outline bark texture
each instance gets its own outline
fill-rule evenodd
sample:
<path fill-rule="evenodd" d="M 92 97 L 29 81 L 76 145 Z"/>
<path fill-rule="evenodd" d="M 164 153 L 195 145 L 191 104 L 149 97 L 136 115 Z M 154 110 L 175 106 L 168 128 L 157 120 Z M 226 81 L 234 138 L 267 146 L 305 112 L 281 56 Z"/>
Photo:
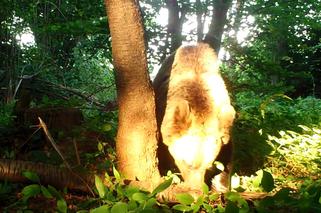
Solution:
<path fill-rule="evenodd" d="M 0 180 L 8 180 L 14 182 L 31 182 L 23 176 L 22 177 L 22 172 L 27 171 L 31 171 L 36 173 L 39 177 L 43 185 L 49 184 L 62 189 L 65 187 L 70 189 L 82 191 L 86 192 L 90 192 L 91 190 L 89 186 L 93 187 L 93 175 L 85 174 L 75 173 L 66 168 L 61 168 L 57 166 L 47 164 L 25 161 L 2 159 L 0 159 Z"/>
<path fill-rule="evenodd" d="M 231 5 L 232 0 L 213 0 L 213 11 L 212 20 L 209 29 L 209 31 L 206 36 L 204 40 L 206 43 L 210 44 L 213 49 L 214 49 L 216 53 L 220 53 L 219 52 L 221 45 L 222 36 L 224 31 L 224 27 L 226 23 L 227 13 L 228 10 Z"/>
<path fill-rule="evenodd" d="M 154 94 L 147 70 L 147 66 L 146 49 L 144 39 L 144 31 L 139 8 L 137 1 L 133 0 L 105 0 L 107 14 L 112 40 L 112 48 L 113 62 L 116 72 L 116 81 L 119 109 L 119 124 L 117 136 L 116 149 L 118 160 L 118 168 L 126 178 L 131 179 L 157 181 L 160 177 L 157 165 L 158 164 L 156 155 L 157 143 L 159 135 L 156 122 Z"/>

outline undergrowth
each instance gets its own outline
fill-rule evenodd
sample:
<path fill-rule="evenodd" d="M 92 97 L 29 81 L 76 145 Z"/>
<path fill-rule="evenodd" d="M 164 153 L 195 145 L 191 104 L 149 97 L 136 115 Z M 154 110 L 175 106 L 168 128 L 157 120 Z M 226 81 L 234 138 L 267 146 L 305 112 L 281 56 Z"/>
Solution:
<path fill-rule="evenodd" d="M 320 177 L 321 167 L 321 101 L 311 97 L 293 100 L 282 94 L 261 97 L 251 92 L 236 94 L 234 105 L 238 113 L 233 132 L 233 139 L 235 150 L 234 158 L 235 164 L 234 174 L 231 183 L 232 190 L 222 195 L 212 192 L 206 185 L 202 189 L 203 194 L 198 197 L 194 197 L 186 193 L 177 194 L 175 204 L 158 201 L 157 196 L 173 183 L 170 177 L 151 192 L 147 192 L 124 184 L 121 176 L 116 169 L 112 168 L 114 179 L 107 175 L 102 179 L 96 175 L 95 182 L 95 196 L 91 196 L 77 203 L 72 209 L 68 204 L 68 191 L 58 191 L 54 187 L 42 185 L 36 174 L 24 173 L 34 183 L 24 187 L 21 192 L 21 198 L 5 209 L 8 213 L 12 209 L 30 213 L 29 202 L 33 202 L 32 198 L 44 197 L 45 199 L 54 200 L 57 212 L 67 212 L 71 210 L 78 212 L 321 212 L 321 181 Z M 117 128 L 116 118 L 118 114 L 112 114 L 103 119 L 87 122 L 88 128 L 94 130 L 98 123 L 100 127 L 96 130 L 114 136 Z M 3 181 L 0 186 L 0 198 L 13 193 L 14 185 Z M 248 199 L 243 193 L 268 193 L 266 197 L 258 199 Z M 105 156 L 103 142 L 98 142 L 98 152 Z M 7 118 L 11 118 L 11 114 L 5 113 Z M 114 162 L 109 162 L 108 166 L 112 166 Z M 10 119 L 3 122 L 9 123 Z M 104 183 L 108 182 L 108 188 Z M 107 148 L 112 149 L 108 144 Z"/>

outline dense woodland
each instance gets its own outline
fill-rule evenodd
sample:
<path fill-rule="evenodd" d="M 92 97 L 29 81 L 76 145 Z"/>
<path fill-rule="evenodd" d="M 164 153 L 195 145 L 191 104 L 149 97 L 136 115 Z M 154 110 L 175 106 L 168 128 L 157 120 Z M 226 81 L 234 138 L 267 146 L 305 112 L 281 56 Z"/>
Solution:
<path fill-rule="evenodd" d="M 208 43 L 218 54 L 221 61 L 220 69 L 237 115 L 231 133 L 233 148 L 233 174 L 231 178 L 231 191 L 221 194 L 212 191 L 205 185 L 197 196 L 187 191 L 174 194 L 171 198 L 161 199 L 162 192 L 180 182 L 179 174 L 169 171 L 160 184 L 147 191 L 133 185 L 118 166 L 119 141 L 118 122 L 124 120 L 118 117 L 123 102 L 119 100 L 123 84 L 118 83 L 122 72 L 116 71 L 116 36 L 113 30 L 120 29 L 121 35 L 130 42 L 136 36 L 136 32 L 127 21 L 121 2 L 125 5 L 130 2 L 135 5 L 138 1 L 93 0 L 89 1 L 31 0 L 1 0 L 0 7 L 0 210 L 4 212 L 221 212 L 321 212 L 321 5 L 321 0 L 247 0 L 143 0 L 139 1 L 140 13 L 144 31 L 141 43 L 146 45 L 147 65 L 145 55 L 139 55 L 133 62 L 131 77 L 144 76 L 145 69 L 153 79 L 162 61 L 182 45 L 202 41 Z M 148 180 L 148 170 L 136 159 L 138 147 L 130 156 L 139 180 Z M 144 108 L 145 95 L 135 96 L 127 110 L 139 110 Z M 127 122 L 131 126 L 120 133 L 126 136 L 138 129 L 139 123 Z M 137 81 L 129 79 L 134 92 L 141 91 Z M 125 21 L 117 23 L 111 14 L 121 15 Z M 119 44 L 130 50 L 138 46 L 128 47 L 127 42 Z M 214 162 L 218 169 L 223 165 L 219 162 Z"/>

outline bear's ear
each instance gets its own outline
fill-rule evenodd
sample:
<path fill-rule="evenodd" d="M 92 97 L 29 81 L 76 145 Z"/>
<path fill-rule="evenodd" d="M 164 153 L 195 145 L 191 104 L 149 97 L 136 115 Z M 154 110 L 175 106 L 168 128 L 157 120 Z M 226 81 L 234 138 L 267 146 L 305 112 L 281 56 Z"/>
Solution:
<path fill-rule="evenodd" d="M 175 110 L 173 116 L 174 124 L 176 127 L 180 127 L 183 131 L 188 129 L 189 128 L 192 121 L 191 114 L 191 109 L 189 104 L 188 101 L 187 101 L 183 99 L 180 99 L 176 101 L 175 106 Z"/>
<path fill-rule="evenodd" d="M 177 99 L 177 100 L 167 103 L 167 107 L 165 115 L 162 124 L 161 129 L 163 140 L 163 141 L 166 145 L 170 145 L 173 139 L 174 138 L 178 137 L 183 134 L 188 130 L 191 125 L 192 121 L 192 114 L 190 111 L 190 107 L 188 101 L 187 101 L 183 99 Z"/>

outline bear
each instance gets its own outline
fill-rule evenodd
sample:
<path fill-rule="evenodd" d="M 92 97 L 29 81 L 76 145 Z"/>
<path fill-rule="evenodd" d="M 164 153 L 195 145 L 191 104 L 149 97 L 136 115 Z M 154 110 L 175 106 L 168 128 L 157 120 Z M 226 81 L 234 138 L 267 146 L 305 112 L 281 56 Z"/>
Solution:
<path fill-rule="evenodd" d="M 215 191 L 227 191 L 229 183 L 229 175 L 231 171 L 231 163 L 233 146 L 230 140 L 230 129 L 233 123 L 235 115 L 235 110 L 231 104 L 228 92 L 219 71 L 219 64 L 216 53 L 207 43 L 198 43 L 195 45 L 181 46 L 165 60 L 155 78 L 153 84 L 155 95 L 157 123 L 161 133 L 161 141 L 158 149 L 159 167 L 162 174 L 170 170 L 178 169 L 185 184 L 190 188 L 200 188 L 205 183 L 212 186 Z M 225 166 L 223 171 L 218 172 L 213 164 L 215 160 L 222 161 Z"/>

